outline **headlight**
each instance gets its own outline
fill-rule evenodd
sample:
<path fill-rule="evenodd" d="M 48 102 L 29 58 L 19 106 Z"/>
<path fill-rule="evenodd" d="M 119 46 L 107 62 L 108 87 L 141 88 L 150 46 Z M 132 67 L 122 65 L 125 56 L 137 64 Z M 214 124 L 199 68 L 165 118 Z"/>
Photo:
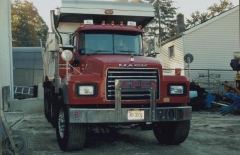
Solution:
<path fill-rule="evenodd" d="M 78 90 L 79 93 L 77 94 L 82 95 L 94 95 L 94 86 L 79 86 L 78 89 Z"/>
<path fill-rule="evenodd" d="M 81 97 L 96 97 L 98 92 L 97 87 L 98 89 L 97 84 L 91 83 L 90 83 L 88 84 L 76 84 L 75 87 L 76 92 L 76 96 Z"/>
<path fill-rule="evenodd" d="M 184 90 L 183 86 L 170 86 L 170 94 L 183 94 Z"/>
<path fill-rule="evenodd" d="M 168 87 L 168 95 L 173 95 L 180 96 L 178 95 L 182 96 L 180 95 L 186 95 L 186 85 L 184 84 L 169 84 Z"/>

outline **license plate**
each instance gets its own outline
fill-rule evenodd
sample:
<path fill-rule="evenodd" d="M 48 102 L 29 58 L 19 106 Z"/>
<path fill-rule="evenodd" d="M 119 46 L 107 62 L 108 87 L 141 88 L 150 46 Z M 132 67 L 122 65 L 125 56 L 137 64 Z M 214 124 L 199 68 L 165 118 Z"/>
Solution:
<path fill-rule="evenodd" d="M 128 120 L 144 120 L 144 111 L 140 110 L 129 110 L 128 113 Z"/>

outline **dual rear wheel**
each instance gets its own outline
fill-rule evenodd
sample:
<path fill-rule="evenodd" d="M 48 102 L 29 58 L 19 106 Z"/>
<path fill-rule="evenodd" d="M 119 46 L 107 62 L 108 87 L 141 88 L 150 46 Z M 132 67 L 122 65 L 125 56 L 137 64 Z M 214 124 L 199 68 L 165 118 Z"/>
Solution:
<path fill-rule="evenodd" d="M 51 90 L 49 89 L 45 89 L 44 92 L 44 111 L 45 117 L 49 123 L 51 120 Z"/>
<path fill-rule="evenodd" d="M 57 105 L 58 105 L 58 97 L 57 95 L 53 96 L 52 93 L 51 89 L 48 89 L 48 88 L 44 90 L 44 111 L 45 117 L 47 120 L 47 121 L 51 123 L 54 128 L 56 127 L 57 123 L 57 114 L 59 109 Z"/>

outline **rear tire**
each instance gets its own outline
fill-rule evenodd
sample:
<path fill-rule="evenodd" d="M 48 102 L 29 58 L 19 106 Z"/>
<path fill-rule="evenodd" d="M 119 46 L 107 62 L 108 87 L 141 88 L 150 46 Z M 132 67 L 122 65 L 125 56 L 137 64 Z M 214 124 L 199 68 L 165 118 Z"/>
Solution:
<path fill-rule="evenodd" d="M 188 121 L 170 122 L 163 122 L 156 125 L 153 129 L 154 134 L 156 138 L 160 144 L 173 145 L 178 145 L 186 140 L 187 137 L 189 133 L 190 127 L 190 120 L 186 120 Z"/>
<path fill-rule="evenodd" d="M 69 123 L 68 108 L 66 107 L 61 107 L 58 113 L 58 123 L 56 129 L 57 140 L 60 148 L 63 151 L 73 151 L 82 149 L 85 143 L 87 128 L 86 124 L 83 124 Z"/>
<path fill-rule="evenodd" d="M 49 89 L 45 89 L 44 94 L 44 111 L 45 117 L 49 123 L 51 120 L 51 90 Z"/>
<path fill-rule="evenodd" d="M 52 125 L 52 127 L 56 128 L 58 119 L 58 114 L 59 106 L 55 104 L 52 103 L 51 106 L 51 120 L 50 121 Z"/>

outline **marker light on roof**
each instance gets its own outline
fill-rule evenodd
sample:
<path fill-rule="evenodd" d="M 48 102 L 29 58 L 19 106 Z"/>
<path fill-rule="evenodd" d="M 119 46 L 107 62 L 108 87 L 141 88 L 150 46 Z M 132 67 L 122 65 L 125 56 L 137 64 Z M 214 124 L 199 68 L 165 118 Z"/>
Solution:
<path fill-rule="evenodd" d="M 93 20 L 84 20 L 84 24 L 86 25 L 87 24 L 93 24 Z"/>
<path fill-rule="evenodd" d="M 136 26 L 136 22 L 130 21 L 128 21 L 127 24 L 127 26 Z"/>
<path fill-rule="evenodd" d="M 102 21 L 102 25 L 105 25 L 105 21 Z"/>
<path fill-rule="evenodd" d="M 114 21 L 113 22 L 112 20 L 111 25 L 114 25 Z"/>
<path fill-rule="evenodd" d="M 142 29 L 142 25 L 138 25 L 138 29 Z"/>
<path fill-rule="evenodd" d="M 113 10 L 105 10 L 105 14 L 111 14 L 112 15 L 114 13 Z"/>
<path fill-rule="evenodd" d="M 123 21 L 121 21 L 120 24 L 120 26 L 123 26 Z"/>

